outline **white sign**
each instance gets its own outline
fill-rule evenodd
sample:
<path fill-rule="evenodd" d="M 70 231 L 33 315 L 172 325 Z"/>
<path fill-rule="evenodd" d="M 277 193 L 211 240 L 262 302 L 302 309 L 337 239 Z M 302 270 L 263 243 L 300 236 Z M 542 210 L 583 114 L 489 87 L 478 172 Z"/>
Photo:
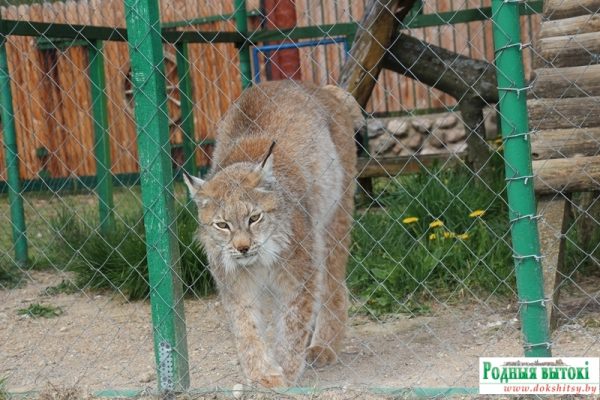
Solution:
<path fill-rule="evenodd" d="M 565 394 L 598 395 L 600 391 L 600 375 L 599 358 L 589 357 L 556 357 L 550 358 L 510 357 L 493 357 L 491 358 L 479 358 L 479 388 L 480 394 L 547 394 L 558 395 Z"/>

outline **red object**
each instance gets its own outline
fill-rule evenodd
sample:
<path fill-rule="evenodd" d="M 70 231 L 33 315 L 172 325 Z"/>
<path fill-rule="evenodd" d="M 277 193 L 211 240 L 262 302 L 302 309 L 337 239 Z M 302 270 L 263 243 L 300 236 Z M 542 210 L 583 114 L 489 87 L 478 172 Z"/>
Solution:
<path fill-rule="evenodd" d="M 268 29 L 286 29 L 295 27 L 297 23 L 296 13 L 295 0 L 264 0 L 264 13 L 266 21 L 265 27 Z M 271 52 L 269 55 L 271 61 L 270 66 L 270 80 L 277 80 L 290 79 L 301 80 L 299 49 L 282 49 L 282 50 Z"/>

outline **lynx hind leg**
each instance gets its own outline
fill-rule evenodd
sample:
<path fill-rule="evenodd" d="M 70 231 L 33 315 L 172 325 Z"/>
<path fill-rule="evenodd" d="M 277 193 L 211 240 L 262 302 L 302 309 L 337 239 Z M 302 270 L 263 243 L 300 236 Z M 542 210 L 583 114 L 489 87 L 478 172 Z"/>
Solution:
<path fill-rule="evenodd" d="M 338 207 L 335 217 L 327 230 L 327 248 L 329 252 L 326 261 L 326 268 L 321 296 L 322 304 L 316 320 L 315 330 L 312 337 L 310 346 L 307 350 L 307 362 L 314 367 L 318 368 L 335 363 L 342 339 L 343 340 L 347 319 L 348 295 L 345 280 L 347 258 L 350 239 L 349 234 L 351 219 L 349 213 L 352 208 Z"/>

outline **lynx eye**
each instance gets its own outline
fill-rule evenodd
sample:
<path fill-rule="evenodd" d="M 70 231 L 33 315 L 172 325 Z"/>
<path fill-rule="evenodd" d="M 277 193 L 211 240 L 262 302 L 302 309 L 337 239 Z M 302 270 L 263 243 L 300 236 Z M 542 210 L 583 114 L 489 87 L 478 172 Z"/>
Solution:
<path fill-rule="evenodd" d="M 230 229 L 228 224 L 225 222 L 216 222 L 214 225 L 218 228 L 224 230 L 228 230 Z"/>
<path fill-rule="evenodd" d="M 261 219 L 262 219 L 262 213 L 258 213 L 260 214 L 256 214 L 249 217 L 249 224 L 253 224 L 257 222 Z"/>

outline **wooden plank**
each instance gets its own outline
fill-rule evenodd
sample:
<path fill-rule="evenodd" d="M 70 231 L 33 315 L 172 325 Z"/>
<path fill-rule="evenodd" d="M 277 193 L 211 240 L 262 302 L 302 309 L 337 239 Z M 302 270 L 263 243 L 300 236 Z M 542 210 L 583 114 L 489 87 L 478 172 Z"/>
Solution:
<path fill-rule="evenodd" d="M 600 54 L 600 31 L 594 32 L 545 38 L 539 40 L 536 46 L 539 57 L 535 58 L 540 63 L 545 63 L 554 68 L 561 67 L 566 67 L 587 65 L 599 63 L 598 54 Z"/>
<path fill-rule="evenodd" d="M 554 159 L 533 161 L 534 182 L 534 186 L 537 193 L 545 194 L 574 192 L 596 190 L 600 190 L 600 156 L 594 156 L 592 157 L 581 157 L 562 159 Z"/>
<path fill-rule="evenodd" d="M 40 58 L 41 62 L 40 70 L 45 73 L 40 86 L 42 93 L 40 100 L 45 112 L 45 121 L 47 134 L 43 135 L 44 138 L 41 145 L 46 148 L 49 152 L 48 162 L 46 167 L 52 177 L 65 176 L 63 169 L 64 163 L 59 152 L 66 140 L 66 136 L 63 113 L 64 109 L 60 96 L 57 63 L 57 56 L 56 52 L 45 52 Z M 44 9 L 44 15 L 53 15 L 54 11 L 48 7 Z"/>
<path fill-rule="evenodd" d="M 600 31 L 600 14 L 592 14 L 590 15 L 584 15 L 558 20 L 547 20 L 542 22 L 540 32 L 540 37 L 545 38 L 558 36 L 573 35 L 594 32 Z"/>
<path fill-rule="evenodd" d="M 542 196 L 538 203 L 538 208 L 541 218 L 539 225 L 541 252 L 543 257 L 544 291 L 544 296 L 548 302 L 546 306 L 550 330 L 554 330 L 557 326 L 558 314 L 554 309 L 558 310 L 561 279 L 564 273 L 565 262 L 565 234 L 570 224 L 570 195 L 560 196 Z"/>
<path fill-rule="evenodd" d="M 584 128 L 600 126 L 600 96 L 592 97 L 552 99 L 536 99 L 528 101 L 530 127 L 537 130 L 571 128 Z"/>
<path fill-rule="evenodd" d="M 410 174 L 418 172 L 425 168 L 430 168 L 436 165 L 447 167 L 456 165 L 462 161 L 466 155 L 465 151 L 460 153 L 449 153 L 425 155 L 402 156 L 398 157 L 382 158 L 373 158 L 359 157 L 357 163 L 358 178 L 391 177 L 401 174 Z"/>
<path fill-rule="evenodd" d="M 532 136 L 531 142 L 532 146 L 532 159 L 537 160 L 586 156 L 593 156 L 600 155 L 600 127 L 584 128 L 564 129 L 546 130 L 538 132 Z"/>
<path fill-rule="evenodd" d="M 546 18 L 552 20 L 560 19 L 583 15 L 588 15 L 600 12 L 600 0 L 545 0 L 544 2 L 543 13 Z"/>
<path fill-rule="evenodd" d="M 39 159 L 35 156 L 37 148 L 44 147 L 47 142 L 50 131 L 46 122 L 47 114 L 44 108 L 42 99 L 46 94 L 43 87 L 44 73 L 41 58 L 43 55 L 32 46 L 35 40 L 27 38 L 23 42 L 27 47 L 25 53 L 21 55 L 23 62 L 20 66 L 25 69 L 23 88 L 26 88 L 27 103 L 20 103 L 17 107 L 28 107 L 30 112 L 32 132 L 19 132 L 19 140 L 21 140 L 21 136 L 29 136 L 29 141 L 30 145 L 35 145 L 32 152 L 30 148 L 30 154 L 24 159 L 28 164 L 28 172 L 27 177 L 34 177 L 39 171 L 42 166 Z M 39 20 L 42 16 L 42 9 L 38 4 L 38 7 L 31 6 L 27 9 L 18 8 L 27 14 L 22 16 L 32 20 Z"/>
<path fill-rule="evenodd" d="M 534 77 L 533 86 L 531 92 L 534 98 L 558 98 L 579 97 L 600 96 L 600 64 L 593 65 L 559 68 L 545 68 L 534 70 Z"/>

